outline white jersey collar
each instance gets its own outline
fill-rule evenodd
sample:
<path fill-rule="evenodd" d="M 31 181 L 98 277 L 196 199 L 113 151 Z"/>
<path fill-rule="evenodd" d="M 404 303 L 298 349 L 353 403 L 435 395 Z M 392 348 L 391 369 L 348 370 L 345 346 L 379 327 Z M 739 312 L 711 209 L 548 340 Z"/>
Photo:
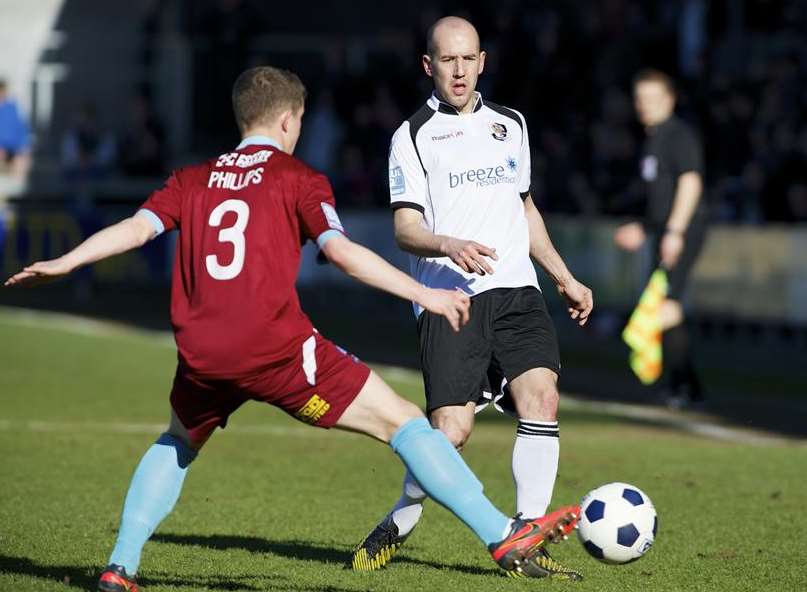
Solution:
<path fill-rule="evenodd" d="M 436 92 L 433 92 L 429 99 L 428 98 L 427 103 L 432 109 L 441 113 L 452 115 L 461 115 L 461 113 L 453 106 L 439 98 Z M 475 113 L 481 109 L 483 105 L 483 101 L 481 95 L 478 91 L 474 91 L 474 105 L 472 113 Z"/>

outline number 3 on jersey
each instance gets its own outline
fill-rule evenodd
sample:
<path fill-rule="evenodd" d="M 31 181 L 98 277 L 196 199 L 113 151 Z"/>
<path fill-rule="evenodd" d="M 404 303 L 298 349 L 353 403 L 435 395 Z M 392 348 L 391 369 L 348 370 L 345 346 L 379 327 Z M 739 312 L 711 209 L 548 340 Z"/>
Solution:
<path fill-rule="evenodd" d="M 227 265 L 220 265 L 217 255 L 208 255 L 205 260 L 207 271 L 216 280 L 229 280 L 235 278 L 241 271 L 244 265 L 246 244 L 244 232 L 248 222 L 250 212 L 248 204 L 242 200 L 230 199 L 221 203 L 212 211 L 208 222 L 211 227 L 219 227 L 225 214 L 229 212 L 235 212 L 237 217 L 234 225 L 220 230 L 217 237 L 220 242 L 229 242 L 233 244 L 234 252 L 232 261 Z"/>

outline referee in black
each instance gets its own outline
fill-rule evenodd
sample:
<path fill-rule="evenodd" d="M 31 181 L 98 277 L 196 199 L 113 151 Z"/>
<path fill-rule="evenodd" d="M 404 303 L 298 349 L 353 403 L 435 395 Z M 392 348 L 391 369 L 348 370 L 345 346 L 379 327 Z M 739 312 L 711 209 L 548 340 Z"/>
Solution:
<path fill-rule="evenodd" d="M 693 366 L 688 333 L 682 303 L 689 274 L 703 246 L 707 227 L 707 211 L 704 198 L 704 162 L 702 145 L 695 131 L 674 114 L 676 94 L 672 79 L 661 71 L 649 69 L 640 72 L 634 79 L 634 100 L 638 117 L 647 135 L 641 158 L 640 171 L 647 188 L 647 205 L 644 223 L 632 222 L 619 227 L 614 235 L 618 247 L 631 251 L 639 249 L 648 237 L 653 241 L 654 267 L 662 266 L 668 271 L 669 294 L 662 307 L 663 353 L 664 372 L 659 383 L 659 395 L 670 407 L 681 407 L 702 402 L 704 395 Z"/>

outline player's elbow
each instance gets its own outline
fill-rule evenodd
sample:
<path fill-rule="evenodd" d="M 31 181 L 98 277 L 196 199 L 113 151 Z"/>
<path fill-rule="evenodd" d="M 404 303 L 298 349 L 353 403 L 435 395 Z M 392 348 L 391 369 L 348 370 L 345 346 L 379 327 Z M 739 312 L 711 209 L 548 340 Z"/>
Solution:
<path fill-rule="evenodd" d="M 128 225 L 130 229 L 132 238 L 132 247 L 134 248 L 142 246 L 150 240 L 157 234 L 152 224 L 147 220 L 140 216 L 134 216 L 123 222 Z"/>
<path fill-rule="evenodd" d="M 397 246 L 402 250 L 406 252 L 415 252 L 417 243 L 415 236 L 416 236 L 416 231 L 412 226 L 406 225 L 396 225 L 394 235 Z"/>
<path fill-rule="evenodd" d="M 402 250 L 407 250 L 408 243 L 404 234 L 405 233 L 399 232 L 396 228 L 395 236 L 395 240 L 398 247 Z"/>
<path fill-rule="evenodd" d="M 321 247 L 321 251 L 325 256 L 329 262 L 341 270 L 345 270 L 349 267 L 350 261 L 350 254 L 352 250 L 353 243 L 346 237 L 342 236 L 338 236 L 330 239 Z"/>

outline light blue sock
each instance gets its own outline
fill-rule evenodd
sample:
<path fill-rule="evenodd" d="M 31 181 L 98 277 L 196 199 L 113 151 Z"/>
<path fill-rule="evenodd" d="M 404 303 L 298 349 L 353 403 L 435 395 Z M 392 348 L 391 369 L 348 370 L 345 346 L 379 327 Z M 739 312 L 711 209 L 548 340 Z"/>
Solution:
<path fill-rule="evenodd" d="M 450 510 L 472 530 L 487 545 L 502 540 L 510 519 L 500 512 L 483 494 L 483 486 L 442 432 L 433 429 L 425 418 L 417 418 L 409 421 L 398 429 L 391 439 L 390 444 L 394 452 L 399 456 L 425 492 L 433 499 Z"/>
<path fill-rule="evenodd" d="M 179 496 L 188 467 L 197 455 L 196 451 L 186 445 L 180 440 L 164 432 L 149 449 L 142 458 L 134 474 L 125 501 L 117 541 L 108 563 L 124 566 L 128 575 L 134 575 L 137 571 L 143 546 L 159 524 L 172 510 Z"/>

